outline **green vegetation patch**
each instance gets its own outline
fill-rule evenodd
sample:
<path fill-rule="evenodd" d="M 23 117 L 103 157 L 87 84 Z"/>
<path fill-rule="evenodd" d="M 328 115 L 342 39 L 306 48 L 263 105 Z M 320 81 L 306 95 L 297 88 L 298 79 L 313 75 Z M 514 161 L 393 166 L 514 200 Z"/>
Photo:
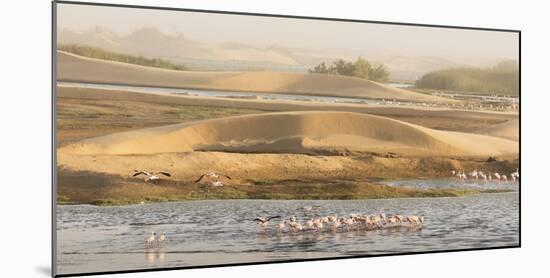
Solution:
<path fill-rule="evenodd" d="M 390 74 L 388 68 L 383 64 L 376 64 L 372 63 L 361 57 L 358 57 L 356 61 L 352 62 L 346 61 L 342 59 L 338 59 L 334 61 L 328 65 L 324 62 L 310 69 L 308 73 L 329 74 L 347 76 L 360 78 L 380 82 L 388 82 Z"/>
<path fill-rule="evenodd" d="M 124 54 L 108 51 L 101 48 L 86 46 L 71 44 L 62 44 L 57 46 L 57 49 L 68 52 L 78 55 L 86 57 L 120 62 L 139 65 L 153 67 L 175 70 L 185 71 L 190 69 L 188 67 L 182 64 L 176 64 L 166 60 L 158 58 L 149 58 L 141 56 L 137 56 Z"/>
<path fill-rule="evenodd" d="M 430 89 L 445 90 L 465 92 L 472 92 L 492 94 L 517 96 L 519 93 L 519 65 L 514 61 L 504 61 L 491 68 L 480 68 L 468 67 L 438 70 L 426 74 L 416 82 L 415 87 L 422 89 Z"/>

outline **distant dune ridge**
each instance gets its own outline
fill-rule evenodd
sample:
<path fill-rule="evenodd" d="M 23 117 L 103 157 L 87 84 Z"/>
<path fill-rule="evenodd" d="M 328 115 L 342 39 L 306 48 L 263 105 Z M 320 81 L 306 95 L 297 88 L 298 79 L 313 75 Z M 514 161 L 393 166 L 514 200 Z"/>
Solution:
<path fill-rule="evenodd" d="M 347 60 L 353 60 L 360 56 L 365 55 L 365 50 L 339 49 L 295 48 L 278 45 L 254 46 L 241 42 L 209 43 L 195 40 L 183 34 L 168 34 L 152 27 L 145 27 L 134 30 L 127 34 L 118 34 L 104 27 L 96 26 L 96 29 L 76 31 L 65 28 L 59 30 L 57 39 L 59 44 L 75 44 L 102 48 L 106 50 L 134 55 L 163 58 L 175 63 L 182 63 L 191 67 L 220 69 L 253 68 L 292 70 L 305 70 L 321 62 L 334 60 L 340 58 Z M 466 61 L 462 59 L 458 61 L 440 57 L 420 55 L 407 56 L 388 53 L 380 53 L 371 51 L 367 58 L 376 62 L 384 64 L 390 68 L 392 79 L 403 80 L 414 80 L 426 73 L 435 70 L 455 67 L 465 63 L 480 66 L 489 66 L 497 62 L 492 59 L 484 60 Z"/>
<path fill-rule="evenodd" d="M 89 139 L 61 148 L 59 152 L 75 155 L 122 155 L 171 153 L 201 151 L 214 151 L 252 153 L 305 153 L 356 152 L 392 152 L 405 156 L 469 156 L 473 157 L 511 155 L 518 153 L 518 143 L 514 141 L 482 135 L 434 130 L 383 117 L 349 112 L 329 112 L 312 111 L 308 112 L 290 112 L 259 114 L 231 117 L 186 123 L 119 133 Z"/>
<path fill-rule="evenodd" d="M 519 119 L 515 119 L 506 122 L 478 130 L 476 133 L 481 134 L 497 137 L 505 138 L 510 140 L 519 141 Z"/>
<path fill-rule="evenodd" d="M 295 94 L 365 98 L 393 99 L 414 101 L 451 102 L 450 99 L 422 94 L 402 89 L 388 87 L 382 84 L 367 80 L 349 77 L 318 74 L 271 72 L 209 72 L 177 71 L 161 69 L 88 58 L 64 52 L 57 51 L 57 80 L 64 81 L 117 84 L 129 84 L 141 86 L 186 88 L 240 91 L 249 91 L 269 93 L 286 93 Z"/>

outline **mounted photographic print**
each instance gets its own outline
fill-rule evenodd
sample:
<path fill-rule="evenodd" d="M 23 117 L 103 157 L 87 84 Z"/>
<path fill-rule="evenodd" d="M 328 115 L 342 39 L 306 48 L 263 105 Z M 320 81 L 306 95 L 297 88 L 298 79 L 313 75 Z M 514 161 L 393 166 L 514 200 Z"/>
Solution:
<path fill-rule="evenodd" d="M 63 276 L 265 263 L 520 247 L 520 31 L 349 20 L 69 2 L 53 2 L 53 73 L 54 83 L 53 276 Z"/>

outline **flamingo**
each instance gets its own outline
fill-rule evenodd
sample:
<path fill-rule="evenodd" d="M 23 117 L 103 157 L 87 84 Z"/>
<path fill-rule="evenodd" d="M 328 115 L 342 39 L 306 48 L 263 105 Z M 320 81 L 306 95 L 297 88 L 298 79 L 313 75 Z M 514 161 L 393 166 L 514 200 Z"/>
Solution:
<path fill-rule="evenodd" d="M 394 225 L 398 223 L 398 219 L 394 216 L 391 216 L 387 218 L 387 222 L 392 225 Z"/>
<path fill-rule="evenodd" d="M 508 181 L 507 176 L 503 174 L 502 176 L 501 174 L 501 180 L 504 180 L 502 181 L 507 182 Z"/>
<path fill-rule="evenodd" d="M 385 214 L 383 213 L 382 213 L 378 216 L 380 217 L 382 222 L 383 222 L 383 224 L 384 226 L 387 222 L 387 218 Z"/>
<path fill-rule="evenodd" d="M 158 244 L 163 244 L 166 238 L 166 236 L 164 232 L 159 236 L 159 238 L 157 240 Z"/>
<path fill-rule="evenodd" d="M 306 227 L 309 229 L 313 229 L 314 227 L 314 222 L 311 218 L 310 220 L 306 221 Z"/>
<path fill-rule="evenodd" d="M 256 221 L 258 225 L 262 225 L 260 226 L 265 227 L 270 223 L 268 222 L 272 219 L 280 218 L 280 216 L 273 216 L 269 217 L 258 217 L 252 220 L 255 221 Z"/>
<path fill-rule="evenodd" d="M 303 231 L 303 227 L 300 223 L 293 221 L 292 221 L 288 224 L 289 226 L 289 228 L 291 228 L 293 232 L 300 231 L 300 232 Z"/>
<path fill-rule="evenodd" d="M 200 176 L 195 182 L 196 183 L 200 182 L 203 178 L 214 179 L 219 180 L 220 177 L 224 177 L 229 179 L 233 179 L 230 176 L 222 174 L 215 172 L 209 172 Z"/>
<path fill-rule="evenodd" d="M 404 220 L 404 217 L 401 215 L 394 215 L 394 216 L 398 221 L 400 225 Z"/>
<path fill-rule="evenodd" d="M 485 174 L 481 172 L 479 175 L 480 175 L 480 177 L 485 181 L 483 182 L 487 182 L 487 175 L 485 175 Z"/>
<path fill-rule="evenodd" d="M 373 215 L 375 216 L 371 216 L 370 219 L 371 223 L 375 225 L 376 227 L 380 227 L 382 226 L 381 221 L 381 217 L 378 215 Z"/>
<path fill-rule="evenodd" d="M 516 168 L 516 171 L 510 174 L 514 181 L 517 179 L 519 179 L 520 175 L 519 174 L 519 170 L 520 169 Z"/>
<path fill-rule="evenodd" d="M 463 170 L 462 173 L 461 173 L 459 178 L 463 181 L 468 179 L 468 178 L 465 172 Z"/>
<path fill-rule="evenodd" d="M 147 247 L 151 246 L 154 243 L 156 238 L 155 239 L 156 233 L 153 231 L 149 237 L 145 240 L 146 246 Z"/>
<path fill-rule="evenodd" d="M 406 217 L 407 222 L 409 222 L 411 226 L 419 225 L 423 223 L 424 222 L 424 218 L 423 217 L 419 217 L 412 215 Z"/>
<path fill-rule="evenodd" d="M 332 229 L 335 230 L 339 227 L 341 226 L 341 222 L 339 221 L 335 221 L 331 222 L 332 224 Z"/>
<path fill-rule="evenodd" d="M 355 222 L 356 221 L 352 218 L 346 218 L 345 220 L 344 218 L 342 225 L 343 223 L 346 227 L 346 229 L 349 229 Z"/>
<path fill-rule="evenodd" d="M 502 179 L 501 178 L 501 176 L 498 172 L 494 172 L 496 173 L 493 173 L 494 177 L 498 180 Z"/>
<path fill-rule="evenodd" d="M 478 171 L 477 169 L 467 174 L 473 178 L 475 178 L 477 181 L 478 177 Z"/>
<path fill-rule="evenodd" d="M 209 182 L 209 185 L 213 187 L 222 187 L 224 186 L 223 182 L 219 181 L 213 181 Z"/>
<path fill-rule="evenodd" d="M 139 175 L 143 175 L 145 176 L 144 181 L 146 182 L 160 180 L 160 178 L 159 174 L 166 175 L 164 176 L 171 177 L 171 175 L 170 173 L 161 171 L 157 172 L 150 172 L 134 170 L 135 173 L 131 176 L 135 177 Z"/>
<path fill-rule="evenodd" d="M 284 221 L 280 222 L 282 223 L 277 224 L 277 231 L 279 231 L 279 232 L 284 230 L 286 224 L 286 220 Z"/>
<path fill-rule="evenodd" d="M 323 228 L 323 222 L 318 219 L 316 219 L 318 220 L 313 222 L 314 228 L 318 231 L 322 230 Z"/>

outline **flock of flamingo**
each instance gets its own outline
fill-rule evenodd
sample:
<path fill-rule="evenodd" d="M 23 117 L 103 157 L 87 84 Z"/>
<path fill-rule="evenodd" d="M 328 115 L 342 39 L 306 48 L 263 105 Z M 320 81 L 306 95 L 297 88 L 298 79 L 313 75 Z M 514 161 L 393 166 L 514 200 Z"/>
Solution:
<path fill-rule="evenodd" d="M 421 227 L 424 222 L 424 217 L 412 215 L 405 216 L 401 215 L 393 215 L 387 216 L 383 213 L 380 214 L 366 215 L 351 214 L 345 217 L 339 217 L 336 215 L 332 215 L 316 217 L 303 221 L 299 221 L 295 215 L 291 216 L 288 220 L 284 220 L 275 225 L 277 233 L 281 233 L 286 232 L 290 233 L 317 232 L 322 232 L 326 230 L 333 232 L 342 231 L 366 231 L 386 228 L 407 226 L 411 228 L 416 228 Z M 153 231 L 145 240 L 145 244 L 146 248 L 151 248 L 156 244 L 157 247 L 162 247 L 166 239 L 166 234 L 162 233 L 157 239 L 156 232 Z M 264 232 L 269 226 L 272 219 L 281 219 L 281 216 L 272 216 L 268 217 L 258 217 L 253 219 Z M 306 217 L 308 212 L 320 207 L 318 206 L 306 206 L 296 209 L 302 211 Z"/>
<path fill-rule="evenodd" d="M 494 180 L 499 181 L 508 182 L 509 180 L 507 175 L 496 172 L 491 172 L 485 173 L 482 171 L 476 169 L 471 172 L 467 173 L 463 170 L 462 171 L 454 170 L 451 171 L 452 177 L 460 180 L 461 181 L 470 180 L 468 179 L 475 180 L 482 180 L 486 182 Z M 518 168 L 515 172 L 509 174 L 511 181 L 519 181 L 520 176 Z"/>
<path fill-rule="evenodd" d="M 167 234 L 163 233 L 157 238 L 156 236 L 156 232 L 152 231 L 150 236 L 147 237 L 145 241 L 145 244 L 147 248 L 153 247 L 156 242 L 157 246 L 158 247 L 159 247 L 163 245 L 166 239 L 166 235 Z"/>
<path fill-rule="evenodd" d="M 208 185 L 212 187 L 223 187 L 224 183 L 220 179 L 223 178 L 231 179 L 231 177 L 227 175 L 211 171 L 201 175 L 195 182 L 196 183 L 203 181 Z M 167 177 L 171 177 L 171 174 L 169 172 L 161 171 L 148 171 L 134 170 L 134 174 L 132 176 L 134 177 L 142 175 L 144 176 L 144 182 L 153 182 L 157 181 L 161 179 L 161 174 Z"/>
<path fill-rule="evenodd" d="M 280 232 L 298 233 L 311 231 L 316 232 L 321 232 L 325 230 L 335 231 L 370 230 L 381 229 L 387 227 L 400 227 L 404 225 L 411 227 L 421 227 L 425 219 L 421 216 L 410 215 L 406 216 L 400 215 L 394 215 L 386 216 L 384 213 L 372 215 L 363 215 L 351 214 L 346 217 L 339 217 L 335 215 L 322 216 L 308 219 L 304 221 L 299 221 L 295 215 L 276 224 L 276 232 Z M 451 171 L 452 177 L 461 181 L 470 180 L 497 181 L 508 182 L 508 176 L 513 181 L 519 181 L 520 176 L 518 169 L 514 172 L 508 175 L 495 172 L 484 172 L 476 169 L 470 172 L 455 170 Z M 220 180 L 221 177 L 231 179 L 229 176 L 213 172 L 209 172 L 200 176 L 195 182 L 195 184 L 205 179 L 209 185 L 213 187 L 220 187 L 224 185 Z M 160 174 L 170 177 L 170 173 L 166 172 L 148 172 L 135 170 L 133 177 L 141 175 L 145 176 L 144 182 L 155 181 L 160 179 Z M 160 247 L 166 239 L 165 232 L 157 238 L 154 231 L 145 240 L 146 247 L 152 247 L 155 243 Z M 262 230 L 268 228 L 271 220 L 282 218 L 278 216 L 258 217 L 253 219 Z M 296 209 L 302 211 L 304 215 L 313 210 L 319 208 L 319 206 L 307 206 Z"/>
<path fill-rule="evenodd" d="M 471 172 L 466 173 L 464 170 L 451 170 L 451 177 L 459 180 L 462 182 L 468 180 L 481 180 L 485 182 L 490 181 L 496 181 L 509 182 L 508 176 L 512 182 L 519 181 L 520 176 L 518 167 L 516 171 L 508 175 L 489 171 L 487 173 L 476 169 Z M 199 177 L 194 183 L 198 183 L 202 181 L 206 181 L 206 184 L 212 187 L 223 187 L 224 185 L 220 178 L 224 178 L 231 179 L 231 177 L 227 175 L 215 172 L 207 172 Z M 133 178 L 143 174 L 145 182 L 152 182 L 160 180 L 160 175 L 171 177 L 170 173 L 162 171 L 152 172 L 134 170 Z"/>
<path fill-rule="evenodd" d="M 351 214 L 345 217 L 339 217 L 336 215 L 323 216 L 310 218 L 304 221 L 299 221 L 296 216 L 292 216 L 288 219 L 283 220 L 275 225 L 277 233 L 286 232 L 293 233 L 310 232 L 321 232 L 325 230 L 332 231 L 346 231 L 373 230 L 391 227 L 400 227 L 405 224 L 410 227 L 420 227 L 424 222 L 424 217 L 412 215 L 407 216 L 399 215 L 394 215 L 386 216 L 384 213 L 371 215 L 365 214 L 366 215 Z M 268 228 L 269 224 L 272 219 L 280 219 L 282 216 L 272 216 L 270 217 L 260 217 L 253 219 L 263 231 Z M 307 212 L 312 210 L 319 206 L 308 206 L 297 209 Z"/>

